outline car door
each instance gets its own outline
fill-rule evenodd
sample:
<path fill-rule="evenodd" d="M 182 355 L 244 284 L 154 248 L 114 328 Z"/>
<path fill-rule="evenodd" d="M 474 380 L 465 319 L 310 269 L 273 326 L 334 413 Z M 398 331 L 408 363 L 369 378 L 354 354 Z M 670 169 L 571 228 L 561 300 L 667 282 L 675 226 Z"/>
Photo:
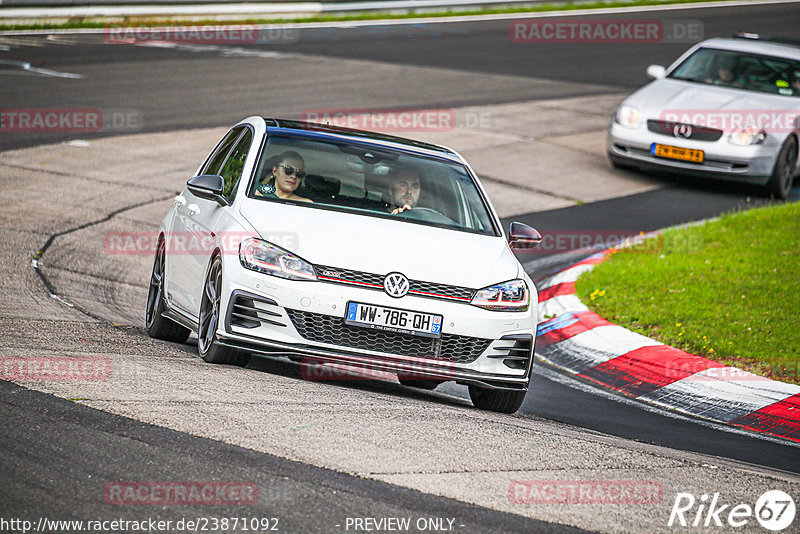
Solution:
<path fill-rule="evenodd" d="M 199 302 L 196 293 L 196 286 L 203 283 L 196 280 L 199 264 L 206 261 L 208 254 L 207 250 L 210 233 L 203 228 L 209 225 L 201 223 L 216 211 L 217 203 L 194 196 L 186 187 L 175 200 L 175 207 L 167 241 L 166 282 L 166 292 L 169 303 L 196 318 L 199 312 Z M 209 156 L 198 174 L 219 174 L 229 155 L 247 129 L 244 125 L 230 130 L 222 139 Z"/>

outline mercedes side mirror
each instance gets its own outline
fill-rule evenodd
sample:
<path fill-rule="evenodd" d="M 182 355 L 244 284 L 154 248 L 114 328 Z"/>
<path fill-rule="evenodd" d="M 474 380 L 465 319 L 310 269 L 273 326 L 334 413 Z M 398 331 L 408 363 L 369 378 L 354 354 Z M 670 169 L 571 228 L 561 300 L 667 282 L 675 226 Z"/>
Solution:
<path fill-rule="evenodd" d="M 666 68 L 660 65 L 648 65 L 646 72 L 648 76 L 654 79 L 659 79 L 664 78 L 666 74 Z"/>

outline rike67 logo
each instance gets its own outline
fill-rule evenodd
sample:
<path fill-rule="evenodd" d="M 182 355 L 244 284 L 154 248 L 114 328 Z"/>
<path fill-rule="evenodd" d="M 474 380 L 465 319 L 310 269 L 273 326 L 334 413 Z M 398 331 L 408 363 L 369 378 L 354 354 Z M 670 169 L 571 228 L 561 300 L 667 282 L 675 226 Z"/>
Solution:
<path fill-rule="evenodd" d="M 754 507 L 746 503 L 733 504 L 721 502 L 719 492 L 712 495 L 704 494 L 698 499 L 692 493 L 677 493 L 667 525 L 669 527 L 681 526 L 686 527 L 753 527 L 753 518 L 765 529 L 777 532 L 785 530 L 793 523 L 796 512 L 795 502 L 789 494 L 779 490 L 772 490 L 764 493 L 756 501 Z"/>

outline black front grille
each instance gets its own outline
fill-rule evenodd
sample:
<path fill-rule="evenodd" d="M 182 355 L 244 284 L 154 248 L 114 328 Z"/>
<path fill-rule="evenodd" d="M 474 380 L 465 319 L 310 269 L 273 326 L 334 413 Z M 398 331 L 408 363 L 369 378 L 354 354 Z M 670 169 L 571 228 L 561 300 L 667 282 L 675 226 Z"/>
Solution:
<path fill-rule="evenodd" d="M 338 317 L 295 310 L 285 309 L 299 334 L 304 338 L 310 341 L 352 348 L 377 351 L 385 353 L 419 358 L 434 359 L 464 364 L 473 362 L 487 349 L 492 340 L 488 339 L 446 334 L 437 339 L 383 331 L 346 325 L 342 317 Z"/>
<path fill-rule="evenodd" d="M 691 129 L 691 133 L 687 136 L 682 136 L 676 135 L 676 126 L 680 126 L 679 122 L 656 120 L 651 119 L 647 121 L 648 130 L 652 132 L 673 137 L 680 139 L 689 139 L 699 141 L 718 141 L 724 132 L 721 130 L 693 125 L 686 125 Z"/>
<path fill-rule="evenodd" d="M 375 285 L 383 288 L 383 276 L 358 271 L 322 266 L 314 266 L 319 277 L 324 277 L 328 281 L 336 282 L 336 281 Z"/>
<path fill-rule="evenodd" d="M 327 282 L 358 285 L 370 289 L 383 290 L 384 275 L 363 272 L 326 266 L 316 265 L 315 269 L 320 280 Z M 409 279 L 409 294 L 425 297 L 449 300 L 457 300 L 467 302 L 471 300 L 475 293 L 474 289 Z"/>

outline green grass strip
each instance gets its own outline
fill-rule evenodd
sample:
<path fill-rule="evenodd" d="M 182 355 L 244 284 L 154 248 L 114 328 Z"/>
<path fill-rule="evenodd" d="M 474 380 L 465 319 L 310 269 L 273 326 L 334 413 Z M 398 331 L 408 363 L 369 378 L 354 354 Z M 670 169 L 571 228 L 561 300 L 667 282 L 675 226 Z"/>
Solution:
<path fill-rule="evenodd" d="M 629 1 L 549 3 L 532 6 L 474 10 L 405 13 L 407 14 L 363 13 L 348 15 L 322 15 L 313 17 L 258 19 L 237 19 L 221 20 L 217 19 L 199 20 L 181 20 L 179 15 L 171 16 L 167 15 L 150 18 L 132 18 L 123 23 L 98 21 L 71 20 L 64 23 L 0 24 L 0 31 L 27 30 L 80 29 L 103 28 L 111 24 L 129 26 L 160 26 L 225 25 L 240 25 L 330 22 L 351 21 L 394 20 L 425 18 L 438 18 L 481 15 L 530 13 L 623 7 L 636 7 L 673 4 L 691 4 L 721 2 L 729 0 L 634 0 Z M 112 20 L 121 17 L 107 17 Z"/>
<path fill-rule="evenodd" d="M 580 278 L 576 284 L 577 294 L 591 309 L 610 321 L 674 347 L 777 380 L 798 383 L 800 352 L 800 202 L 724 215 L 720 220 L 683 229 L 670 230 L 629 250 L 623 249 L 611 256 L 608 260 Z"/>

